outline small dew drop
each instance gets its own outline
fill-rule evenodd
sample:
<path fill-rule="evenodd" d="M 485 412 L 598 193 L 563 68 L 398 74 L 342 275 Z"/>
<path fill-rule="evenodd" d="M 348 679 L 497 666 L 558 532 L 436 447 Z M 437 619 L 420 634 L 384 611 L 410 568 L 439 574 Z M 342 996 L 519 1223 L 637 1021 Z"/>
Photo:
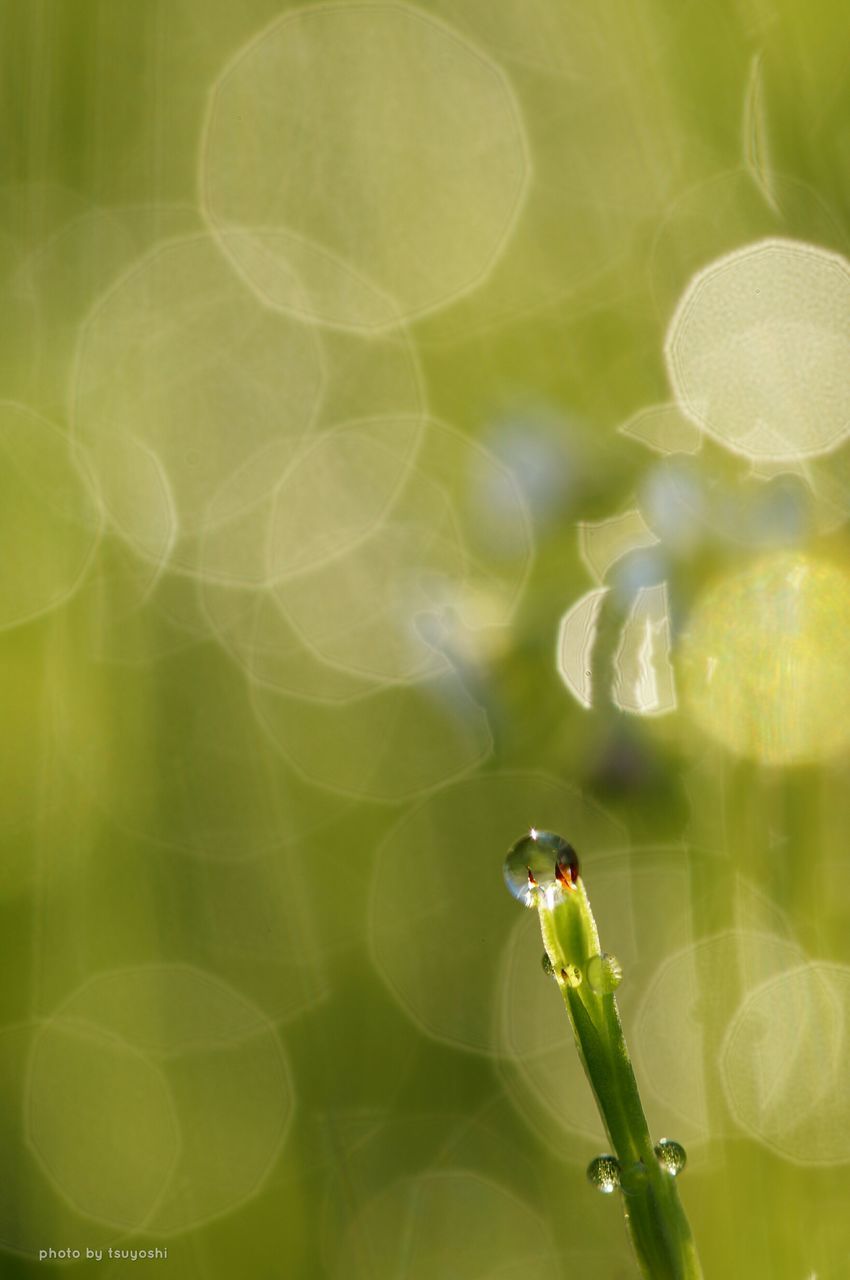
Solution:
<path fill-rule="evenodd" d="M 662 1168 L 672 1176 L 676 1176 L 684 1170 L 687 1160 L 686 1151 L 682 1145 L 673 1140 L 662 1138 L 654 1148 L 655 1154 Z"/>
<path fill-rule="evenodd" d="M 504 863 L 504 878 L 511 895 L 526 906 L 532 908 L 537 906 L 542 892 L 557 884 L 565 891 L 574 886 L 579 876 L 579 862 L 574 849 L 560 836 L 553 832 L 541 831 L 533 828 L 513 845 Z"/>
<path fill-rule="evenodd" d="M 543 972 L 549 976 L 554 976 L 554 969 L 550 958 L 547 952 L 544 951 L 541 960 L 541 965 Z"/>
<path fill-rule="evenodd" d="M 590 1183 L 600 1192 L 607 1195 L 612 1194 L 620 1185 L 620 1164 L 615 1156 L 608 1154 L 602 1154 L 593 1159 L 587 1167 L 587 1177 Z"/>
<path fill-rule="evenodd" d="M 586 974 L 589 986 L 597 994 L 612 994 L 621 983 L 623 975 L 622 967 L 616 957 L 608 953 L 602 953 L 592 956 L 588 961 L 586 967 Z"/>
<path fill-rule="evenodd" d="M 581 985 L 582 979 L 581 969 L 577 965 L 569 964 L 560 970 L 560 975 L 563 982 L 574 989 Z"/>

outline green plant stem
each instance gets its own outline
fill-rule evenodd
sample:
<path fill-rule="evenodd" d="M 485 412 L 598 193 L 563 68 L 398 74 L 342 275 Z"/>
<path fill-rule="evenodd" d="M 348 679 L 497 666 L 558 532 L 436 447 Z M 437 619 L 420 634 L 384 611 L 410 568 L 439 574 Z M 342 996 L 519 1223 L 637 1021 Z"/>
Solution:
<path fill-rule="evenodd" d="M 538 906 L 543 942 L 559 983 L 575 1036 L 577 1047 L 613 1149 L 621 1165 L 621 1192 L 627 1227 L 642 1274 L 652 1280 L 702 1280 L 702 1272 L 686 1215 L 680 1201 L 675 1177 L 658 1164 L 613 994 L 595 992 L 585 978 L 578 986 L 570 984 L 569 975 L 577 971 L 585 975 L 588 960 L 601 952 L 597 930 L 582 878 L 569 888 L 552 887 Z"/>

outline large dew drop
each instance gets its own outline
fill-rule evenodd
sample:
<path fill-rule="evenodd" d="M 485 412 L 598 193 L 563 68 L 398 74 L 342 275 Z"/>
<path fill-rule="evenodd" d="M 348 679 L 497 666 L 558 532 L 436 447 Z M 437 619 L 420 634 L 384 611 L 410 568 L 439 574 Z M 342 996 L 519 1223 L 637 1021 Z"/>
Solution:
<path fill-rule="evenodd" d="M 538 905 L 540 894 L 552 886 L 559 885 L 566 890 L 576 883 L 579 875 L 579 863 L 575 850 L 560 836 L 552 832 L 532 830 L 518 840 L 508 853 L 504 866 L 504 875 L 507 886 L 512 895 L 526 906 L 532 908 Z"/>
<path fill-rule="evenodd" d="M 620 1187 L 621 1165 L 615 1156 L 608 1154 L 603 1154 L 593 1159 L 587 1167 L 587 1179 L 597 1190 L 606 1195 L 611 1194 Z"/>
<path fill-rule="evenodd" d="M 672 1176 L 676 1176 L 684 1170 L 687 1160 L 686 1151 L 682 1145 L 671 1139 L 662 1138 L 654 1149 L 655 1154 L 661 1167 Z"/>
<path fill-rule="evenodd" d="M 611 994 L 616 990 L 622 980 L 623 974 L 622 966 L 615 956 L 607 953 L 592 956 L 588 961 L 586 967 L 586 974 L 589 986 L 597 994 Z"/>

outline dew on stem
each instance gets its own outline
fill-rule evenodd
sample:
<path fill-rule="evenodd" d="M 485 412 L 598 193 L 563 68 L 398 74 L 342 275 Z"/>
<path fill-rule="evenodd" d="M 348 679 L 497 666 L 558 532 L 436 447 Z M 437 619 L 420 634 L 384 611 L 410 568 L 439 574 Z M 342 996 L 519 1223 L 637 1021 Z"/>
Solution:
<path fill-rule="evenodd" d="M 610 1154 L 603 1154 L 594 1158 L 589 1164 L 586 1171 L 588 1180 L 599 1192 L 607 1195 L 611 1194 L 619 1188 L 621 1171 L 620 1164 L 616 1157 Z"/>
<path fill-rule="evenodd" d="M 669 1174 L 675 1177 L 685 1169 L 687 1158 L 685 1149 L 682 1145 L 672 1139 L 662 1138 L 654 1148 L 655 1154 L 661 1167 Z"/>
<path fill-rule="evenodd" d="M 607 1195 L 620 1188 L 626 1225 L 641 1273 L 648 1280 L 702 1280 L 702 1272 L 688 1222 L 678 1196 L 676 1177 L 685 1164 L 684 1148 L 667 1138 L 653 1146 L 619 1016 L 615 992 L 622 979 L 622 968 L 616 958 L 602 949 L 576 852 L 559 834 L 532 829 L 510 849 L 503 870 L 510 893 L 525 906 L 537 910 L 545 952 L 543 969 L 555 975 L 574 1033 L 580 1057 L 611 1144 L 612 1153 L 598 1156 L 586 1170 L 589 1181 Z"/>
<path fill-rule="evenodd" d="M 623 974 L 622 966 L 616 956 L 606 953 L 593 955 L 588 961 L 586 967 L 586 974 L 588 982 L 593 991 L 598 994 L 611 994 L 618 988 L 622 980 Z"/>
<path fill-rule="evenodd" d="M 504 863 L 504 876 L 508 889 L 515 898 L 529 908 L 536 907 L 541 894 L 558 887 L 567 891 L 575 885 L 579 876 L 579 863 L 574 849 L 561 837 L 554 833 L 532 829 L 521 837 L 510 850 Z"/>

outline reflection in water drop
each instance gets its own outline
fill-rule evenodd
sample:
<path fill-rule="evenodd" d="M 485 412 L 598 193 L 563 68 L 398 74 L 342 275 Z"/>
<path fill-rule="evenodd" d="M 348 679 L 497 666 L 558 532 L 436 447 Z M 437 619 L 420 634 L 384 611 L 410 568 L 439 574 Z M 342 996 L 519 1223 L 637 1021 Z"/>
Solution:
<path fill-rule="evenodd" d="M 574 885 L 579 875 L 578 858 L 574 849 L 558 834 L 532 829 L 518 840 L 508 853 L 504 866 L 505 881 L 511 894 L 526 906 L 532 908 L 537 906 L 540 894 L 557 885 L 566 890 Z"/>
<path fill-rule="evenodd" d="M 603 953 L 593 956 L 587 961 L 586 974 L 589 985 L 596 994 L 609 994 L 614 992 L 621 983 L 623 975 L 622 966 L 616 957 L 608 953 Z"/>
<path fill-rule="evenodd" d="M 577 965 L 569 964 L 560 970 L 560 978 L 564 983 L 572 988 L 576 988 L 580 986 L 582 982 L 582 975 L 581 970 Z"/>
<path fill-rule="evenodd" d="M 590 1183 L 599 1191 L 604 1194 L 612 1194 L 620 1185 L 621 1166 L 616 1157 L 609 1154 L 603 1154 L 593 1159 L 587 1167 L 587 1177 Z"/>
<path fill-rule="evenodd" d="M 544 951 L 541 960 L 541 966 L 544 973 L 548 976 L 554 976 L 554 970 L 552 962 L 547 952 Z"/>
<path fill-rule="evenodd" d="M 675 1177 L 684 1170 L 687 1161 L 687 1157 L 684 1147 L 675 1141 L 663 1137 L 654 1148 L 655 1154 L 661 1166 L 666 1172 Z"/>

